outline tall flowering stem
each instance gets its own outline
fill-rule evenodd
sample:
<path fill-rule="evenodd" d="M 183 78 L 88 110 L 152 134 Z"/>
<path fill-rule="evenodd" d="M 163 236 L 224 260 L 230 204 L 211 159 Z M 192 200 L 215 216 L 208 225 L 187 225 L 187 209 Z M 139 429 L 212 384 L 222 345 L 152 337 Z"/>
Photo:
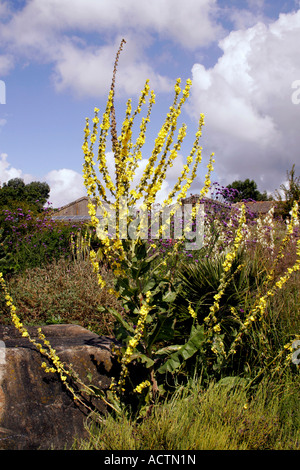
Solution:
<path fill-rule="evenodd" d="M 232 277 L 228 277 L 228 274 L 236 257 L 243 240 L 243 227 L 246 222 L 245 211 L 245 206 L 243 203 L 241 210 L 241 215 L 239 219 L 239 224 L 234 241 L 232 249 L 227 253 L 224 261 L 222 266 L 223 270 L 221 277 L 220 282 L 217 293 L 214 296 L 214 304 L 210 307 L 209 314 L 204 320 L 207 325 L 216 323 L 217 319 L 215 315 L 219 308 L 219 302 L 221 298 L 224 293 L 226 287 L 229 283 Z M 239 270 L 242 267 L 238 267 Z M 219 331 L 219 328 L 216 329 Z"/>
<path fill-rule="evenodd" d="M 152 307 L 149 304 L 151 297 L 151 291 L 147 291 L 145 296 L 145 300 L 143 300 L 138 316 L 138 320 L 134 335 L 129 341 L 126 349 L 121 361 L 121 372 L 120 377 L 118 383 L 119 388 L 121 392 L 125 391 L 124 387 L 126 378 L 128 374 L 128 365 L 132 360 L 133 353 L 135 349 L 139 343 L 143 335 L 147 316 Z"/>
<path fill-rule="evenodd" d="M 120 54 L 122 50 L 123 46 L 126 42 L 125 39 L 122 39 L 119 49 L 118 49 L 115 61 L 112 80 L 111 89 L 112 104 L 111 109 L 111 133 L 112 147 L 115 154 L 116 155 L 120 154 L 119 153 L 119 148 L 117 132 L 117 127 L 115 114 L 114 97 L 115 87 L 115 83 L 117 68 L 118 63 Z M 116 174 L 118 173 L 117 160 L 116 158 Z"/>
<path fill-rule="evenodd" d="M 269 299 L 275 296 L 278 291 L 286 284 L 294 273 L 300 270 L 300 239 L 298 238 L 296 245 L 296 260 L 293 266 L 287 268 L 285 273 L 275 282 L 275 269 L 279 261 L 284 257 L 284 250 L 291 239 L 294 232 L 294 228 L 299 224 L 298 215 L 298 203 L 295 201 L 291 213 L 291 218 L 287 225 L 286 235 L 285 236 L 281 243 L 279 251 L 273 263 L 273 265 L 263 285 L 266 291 L 264 294 L 260 293 L 258 294 L 253 306 L 246 316 L 245 320 L 241 324 L 240 330 L 232 344 L 229 351 L 228 356 L 236 353 L 236 349 L 242 340 L 242 336 L 252 328 L 256 321 L 262 321 L 264 317 Z M 271 282 L 274 284 L 270 287 Z"/>
<path fill-rule="evenodd" d="M 122 40 L 115 62 L 112 85 L 101 124 L 98 117 L 99 109 L 95 108 L 95 116 L 93 120 L 93 130 L 89 126 L 89 121 L 87 117 L 84 133 L 84 142 L 82 148 L 84 153 L 83 176 L 89 199 L 88 207 L 93 227 L 99 227 L 98 209 L 103 209 L 103 201 L 109 203 L 108 190 L 111 199 L 110 208 L 116 211 L 116 232 L 115 237 L 102 237 L 102 248 L 108 258 L 112 262 L 115 272 L 121 272 L 121 261 L 127 257 L 123 247 L 120 226 L 120 214 L 123 209 L 121 201 L 125 199 L 128 207 L 134 206 L 140 201 L 141 207 L 150 210 L 166 176 L 167 167 L 172 166 L 181 148 L 182 143 L 186 135 L 186 127 L 184 123 L 179 129 L 174 143 L 174 138 L 182 108 L 189 96 L 192 83 L 188 78 L 185 87 L 181 88 L 181 79 L 177 80 L 174 88 L 175 94 L 172 105 L 154 143 L 154 147 L 139 183 L 133 188 L 133 180 L 140 161 L 142 157 L 142 150 L 146 140 L 146 129 L 150 119 L 152 107 L 155 102 L 155 93 L 151 91 L 147 80 L 139 98 L 136 109 L 132 111 L 132 101 L 128 99 L 125 117 L 119 137 L 117 133 L 114 106 L 114 94 L 115 78 L 119 56 L 125 41 Z M 201 114 L 194 144 L 180 176 L 164 202 L 164 206 L 171 204 L 175 197 L 177 203 L 186 196 L 187 192 L 196 176 L 198 166 L 202 158 L 202 148 L 199 143 L 205 116 Z M 106 140 L 110 126 L 112 138 L 112 147 L 115 163 L 115 174 L 113 179 L 109 173 L 106 158 Z M 135 142 L 132 141 L 134 119 L 140 112 L 149 96 L 147 114 L 142 119 L 138 136 Z M 207 193 L 210 185 L 210 175 L 212 171 L 214 159 L 212 153 L 210 160 L 204 186 L 201 192 L 201 196 Z M 97 274 L 100 286 L 105 286 L 105 282 L 100 274 L 96 253 L 91 250 L 90 254 L 93 267 Z M 95 168 L 94 147 L 97 140 L 98 126 L 100 126 L 97 161 L 98 173 Z M 107 209 L 104 208 L 103 215 L 108 216 Z"/>

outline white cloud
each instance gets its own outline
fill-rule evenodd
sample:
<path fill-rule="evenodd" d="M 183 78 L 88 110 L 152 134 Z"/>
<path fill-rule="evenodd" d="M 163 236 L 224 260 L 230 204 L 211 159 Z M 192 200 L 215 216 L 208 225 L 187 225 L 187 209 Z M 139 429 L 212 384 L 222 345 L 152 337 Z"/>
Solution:
<path fill-rule="evenodd" d="M 10 54 L 4 54 L 0 55 L 0 77 L 2 77 L 6 75 L 10 72 L 14 65 L 14 59 L 12 55 Z"/>
<path fill-rule="evenodd" d="M 70 90 L 74 93 L 86 96 L 106 96 L 110 83 L 115 54 L 122 37 L 126 37 L 127 43 L 121 56 L 118 71 L 117 92 L 131 96 L 142 89 L 146 78 L 150 78 L 152 86 L 156 92 L 169 90 L 174 85 L 166 75 L 160 75 L 151 59 L 151 55 L 158 39 L 173 43 L 170 54 L 177 48 L 200 52 L 200 49 L 223 37 L 219 44 L 223 54 L 213 68 L 207 69 L 199 63 L 194 66 L 192 95 L 189 103 L 191 115 L 195 116 L 202 112 L 206 114 L 206 126 L 203 133 L 205 153 L 216 151 L 216 166 L 219 178 L 228 184 L 232 179 L 251 177 L 266 185 L 266 189 L 280 186 L 280 179 L 298 158 L 300 106 L 293 105 L 291 101 L 291 83 L 300 78 L 299 48 L 300 28 L 300 12 L 280 16 L 278 20 L 268 25 L 262 15 L 264 0 L 247 0 L 250 11 L 233 9 L 231 19 L 238 29 L 224 37 L 224 30 L 218 21 L 222 15 L 227 19 L 230 11 L 219 7 L 217 0 L 153 0 L 147 3 L 136 0 L 62 0 L 28 0 L 20 10 L 10 11 L 10 2 L 0 2 L 0 14 L 4 19 L 0 29 L 0 40 L 3 55 L 0 55 L 0 75 L 8 73 L 21 57 L 23 62 L 40 61 L 52 65 L 54 83 L 58 91 Z M 48 173 L 47 178 L 52 190 L 51 194 L 53 205 L 64 204 L 84 194 L 81 175 L 68 169 L 61 169 Z M 13 169 L 7 162 L 4 172 L 22 174 L 21 170 Z"/>
<path fill-rule="evenodd" d="M 22 10 L 15 12 L 11 21 L 4 30 L 4 36 L 12 38 L 16 32 L 22 33 L 22 44 L 29 46 L 34 46 L 37 38 L 43 39 L 51 32 L 73 32 L 77 30 L 84 32 L 116 32 L 120 35 L 120 30 L 127 32 L 134 31 L 141 33 L 154 32 L 159 34 L 164 38 L 172 39 L 187 48 L 196 48 L 208 44 L 215 39 L 216 35 L 221 33 L 222 28 L 217 22 L 215 16 L 217 8 L 217 0 L 186 0 L 183 5 L 182 0 L 173 0 L 169 1 L 153 0 L 149 2 L 142 2 L 138 0 L 109 0 L 84 0 L 30 0 Z"/>
<path fill-rule="evenodd" d="M 300 77 L 299 49 L 300 31 L 300 10 L 296 13 L 280 15 L 279 19 L 268 26 L 260 22 L 251 28 L 232 32 L 219 43 L 223 53 L 213 68 L 205 69 L 200 63 L 193 66 L 193 83 L 191 99 L 189 105 L 190 113 L 195 117 L 204 112 L 206 124 L 204 135 L 210 150 L 216 152 L 216 168 L 219 179 L 226 184 L 230 183 L 232 175 L 237 179 L 253 178 L 259 185 L 263 182 L 262 189 L 273 191 L 278 188 L 288 169 L 295 163 L 299 165 L 299 156 L 300 136 L 299 132 L 300 106 L 293 105 L 291 98 L 292 94 L 292 83 Z"/>
<path fill-rule="evenodd" d="M 8 155 L 5 153 L 1 153 L 0 156 L 0 184 L 2 187 L 3 183 L 5 183 L 14 178 L 19 178 L 23 179 L 26 184 L 32 181 L 33 179 L 31 175 L 29 174 L 24 174 L 22 170 L 21 169 L 17 169 L 11 166 L 11 165 L 7 160 Z"/>
<path fill-rule="evenodd" d="M 13 13 L 10 20 L 1 25 L 0 40 L 14 56 L 36 60 L 53 64 L 55 83 L 59 90 L 69 89 L 76 93 L 98 96 L 107 93 L 107 86 L 110 82 L 115 54 L 123 36 L 128 42 L 120 60 L 119 75 L 123 77 L 119 92 L 134 93 L 141 90 L 146 78 L 150 78 L 152 86 L 158 91 L 168 91 L 171 85 L 168 77 L 159 75 L 147 55 L 147 49 L 157 37 L 164 40 L 170 40 L 184 48 L 192 50 L 207 45 L 221 37 L 223 30 L 215 17 L 217 0 L 186 0 L 183 5 L 182 0 L 153 0 L 149 3 L 136 0 L 113 0 L 109 1 L 102 0 L 29 0 L 22 9 Z M 89 34 L 93 35 L 94 46 L 88 46 Z M 2 59 L 7 61 L 6 68 L 11 67 L 12 63 L 8 56 Z"/>
<path fill-rule="evenodd" d="M 50 188 L 49 202 L 51 203 L 53 207 L 60 207 L 73 201 L 81 197 L 87 195 L 83 184 L 83 180 L 82 175 L 78 173 L 73 170 L 63 168 L 65 169 L 54 170 L 50 171 L 45 177 L 45 181 L 49 184 Z"/>
<path fill-rule="evenodd" d="M 60 91 L 68 89 L 81 96 L 106 96 L 111 83 L 112 73 L 114 65 L 115 55 L 122 38 L 118 38 L 115 42 L 107 46 L 97 47 L 83 47 L 68 40 L 61 46 L 55 67 L 55 72 L 54 77 L 56 88 Z M 127 95 L 137 94 L 144 86 L 146 79 L 150 79 L 151 86 L 162 91 L 169 91 L 173 84 L 169 79 L 158 74 L 144 61 L 139 59 L 140 53 L 140 48 L 136 44 L 136 38 L 131 37 L 127 40 L 126 47 L 119 63 L 117 93 L 121 93 Z"/>

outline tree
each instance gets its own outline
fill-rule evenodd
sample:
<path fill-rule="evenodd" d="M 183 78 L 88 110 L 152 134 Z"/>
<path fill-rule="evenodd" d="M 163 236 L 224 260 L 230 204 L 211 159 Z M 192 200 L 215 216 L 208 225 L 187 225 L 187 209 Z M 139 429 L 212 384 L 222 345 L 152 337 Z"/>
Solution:
<path fill-rule="evenodd" d="M 291 210 L 295 201 L 300 202 L 300 176 L 295 177 L 295 164 L 293 164 L 291 171 L 287 171 L 287 186 L 281 183 L 280 188 L 281 192 L 278 190 L 275 191 L 275 195 L 280 202 L 282 202 L 281 207 L 281 214 L 283 218 L 288 217 Z M 282 192 L 284 196 L 284 201 L 283 199 Z"/>
<path fill-rule="evenodd" d="M 3 188 L 2 188 L 6 197 L 16 199 L 22 199 L 24 192 L 25 185 L 24 181 L 20 178 L 14 178 L 3 184 Z"/>
<path fill-rule="evenodd" d="M 34 181 L 26 185 L 24 189 L 24 194 L 26 201 L 30 204 L 35 204 L 42 209 L 42 208 L 46 202 L 49 196 L 50 190 L 50 188 L 48 184 L 44 182 L 38 182 Z"/>
<path fill-rule="evenodd" d="M 1 207 L 6 206 L 10 207 L 14 206 L 19 203 L 25 204 L 39 211 L 41 211 L 49 196 L 50 188 L 48 184 L 44 182 L 32 182 L 26 185 L 21 178 L 14 178 L 3 184 L 2 188 L 0 188 L 0 203 Z"/>
<path fill-rule="evenodd" d="M 254 180 L 245 179 L 244 181 L 238 180 L 235 181 L 231 184 L 226 187 L 230 190 L 231 195 L 229 197 L 232 202 L 238 202 L 251 199 L 257 201 L 265 201 L 270 200 L 273 198 L 268 196 L 265 190 L 264 193 L 260 193 L 257 188 L 257 185 Z M 235 194 L 234 191 L 232 191 L 235 190 Z"/>

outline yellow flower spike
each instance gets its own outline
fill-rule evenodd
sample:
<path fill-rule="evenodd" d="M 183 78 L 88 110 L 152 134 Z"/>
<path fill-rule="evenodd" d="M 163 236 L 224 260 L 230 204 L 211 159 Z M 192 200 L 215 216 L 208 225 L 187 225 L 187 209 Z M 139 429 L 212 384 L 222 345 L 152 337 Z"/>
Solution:
<path fill-rule="evenodd" d="M 179 95 L 181 91 L 180 85 L 181 81 L 181 80 L 179 77 L 176 81 L 175 88 L 174 86 L 175 92 L 178 96 Z"/>
<path fill-rule="evenodd" d="M 145 388 L 150 387 L 151 383 L 147 380 L 141 383 L 137 386 L 135 387 L 134 392 L 137 393 L 142 393 L 142 392 Z"/>
<path fill-rule="evenodd" d="M 221 328 L 219 324 L 218 324 L 214 326 L 213 329 L 216 333 L 220 333 L 221 332 Z"/>
<path fill-rule="evenodd" d="M 189 313 L 193 319 L 196 319 L 197 317 L 197 315 L 193 308 L 192 308 L 190 304 L 189 303 L 188 309 Z"/>
<path fill-rule="evenodd" d="M 154 165 L 165 144 L 165 149 L 163 153 L 159 164 L 154 173 L 154 177 L 149 183 L 145 190 L 149 194 L 146 196 L 147 200 L 147 204 L 150 205 L 154 202 L 156 192 L 160 189 L 162 182 L 162 178 L 165 173 L 165 170 L 167 166 L 166 159 L 167 152 L 168 152 L 173 139 L 173 135 L 177 125 L 177 120 L 180 114 L 180 110 L 188 95 L 188 91 L 189 85 L 186 86 L 186 96 L 177 103 L 180 88 L 179 86 L 180 80 L 177 80 L 175 87 L 175 96 L 173 104 L 161 129 L 155 142 L 154 149 L 146 167 L 140 183 L 137 189 L 140 194 L 145 189 L 146 182 L 153 173 Z M 178 142 L 182 139 L 184 130 L 178 140 Z"/>
<path fill-rule="evenodd" d="M 296 200 L 291 211 L 291 218 L 288 222 L 287 224 L 286 235 L 284 238 L 281 242 L 280 248 L 272 267 L 270 271 L 264 284 L 270 283 L 274 278 L 276 268 L 279 262 L 283 257 L 284 255 L 284 251 L 288 244 L 291 239 L 294 229 L 295 226 L 298 225 L 299 221 L 298 216 L 298 204 Z"/>
<path fill-rule="evenodd" d="M 236 257 L 238 250 L 239 249 L 243 239 L 243 235 L 242 230 L 246 219 L 245 216 L 245 206 L 243 203 L 241 210 L 241 215 L 239 221 L 238 227 L 235 238 L 233 243 L 233 247 L 232 251 L 228 252 L 223 263 L 223 272 L 221 276 L 219 285 L 218 290 L 214 297 L 214 301 L 213 305 L 209 308 L 209 314 L 204 320 L 206 324 L 215 323 L 217 322 L 216 313 L 220 308 L 219 301 L 224 293 L 225 289 L 231 280 L 234 275 L 233 273 L 229 278 L 227 274 L 230 270 L 232 266 L 233 262 Z M 241 269 L 244 265 L 238 265 L 237 271 Z"/>
<path fill-rule="evenodd" d="M 152 307 L 149 305 L 151 298 L 151 292 L 149 291 L 145 293 L 145 298 L 142 303 L 139 314 L 137 325 L 134 336 L 129 340 L 128 345 L 124 354 L 121 360 L 122 368 L 118 384 L 120 389 L 122 389 L 124 385 L 124 382 L 128 374 L 128 365 L 131 361 L 134 350 L 139 343 L 139 342 L 142 337 L 147 316 Z"/>
<path fill-rule="evenodd" d="M 274 296 L 277 290 L 282 288 L 283 286 L 289 279 L 293 273 L 300 270 L 300 253 L 297 249 L 297 258 L 292 268 L 287 268 L 286 273 L 280 277 L 280 279 L 275 283 L 273 287 L 268 290 L 266 294 L 258 298 L 254 306 L 250 311 L 241 327 L 240 333 L 235 339 L 232 344 L 230 349 L 229 354 L 234 354 L 236 345 L 240 341 L 242 336 L 244 332 L 246 332 L 248 327 L 257 320 L 261 322 L 265 314 L 267 303 L 268 298 Z M 297 248 L 300 248 L 300 238 L 297 241 Z"/>

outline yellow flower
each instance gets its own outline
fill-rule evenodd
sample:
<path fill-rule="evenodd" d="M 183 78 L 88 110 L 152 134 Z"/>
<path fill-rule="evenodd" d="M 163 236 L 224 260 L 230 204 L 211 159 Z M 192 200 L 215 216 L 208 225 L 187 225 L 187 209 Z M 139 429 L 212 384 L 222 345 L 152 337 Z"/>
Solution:
<path fill-rule="evenodd" d="M 137 386 L 135 387 L 134 392 L 139 393 L 141 393 L 144 388 L 149 387 L 150 387 L 151 383 L 147 380 L 141 383 Z"/>
<path fill-rule="evenodd" d="M 195 318 L 193 319 L 197 318 L 197 315 L 193 308 L 192 308 L 190 304 L 189 303 L 188 310 L 192 318 Z"/>

